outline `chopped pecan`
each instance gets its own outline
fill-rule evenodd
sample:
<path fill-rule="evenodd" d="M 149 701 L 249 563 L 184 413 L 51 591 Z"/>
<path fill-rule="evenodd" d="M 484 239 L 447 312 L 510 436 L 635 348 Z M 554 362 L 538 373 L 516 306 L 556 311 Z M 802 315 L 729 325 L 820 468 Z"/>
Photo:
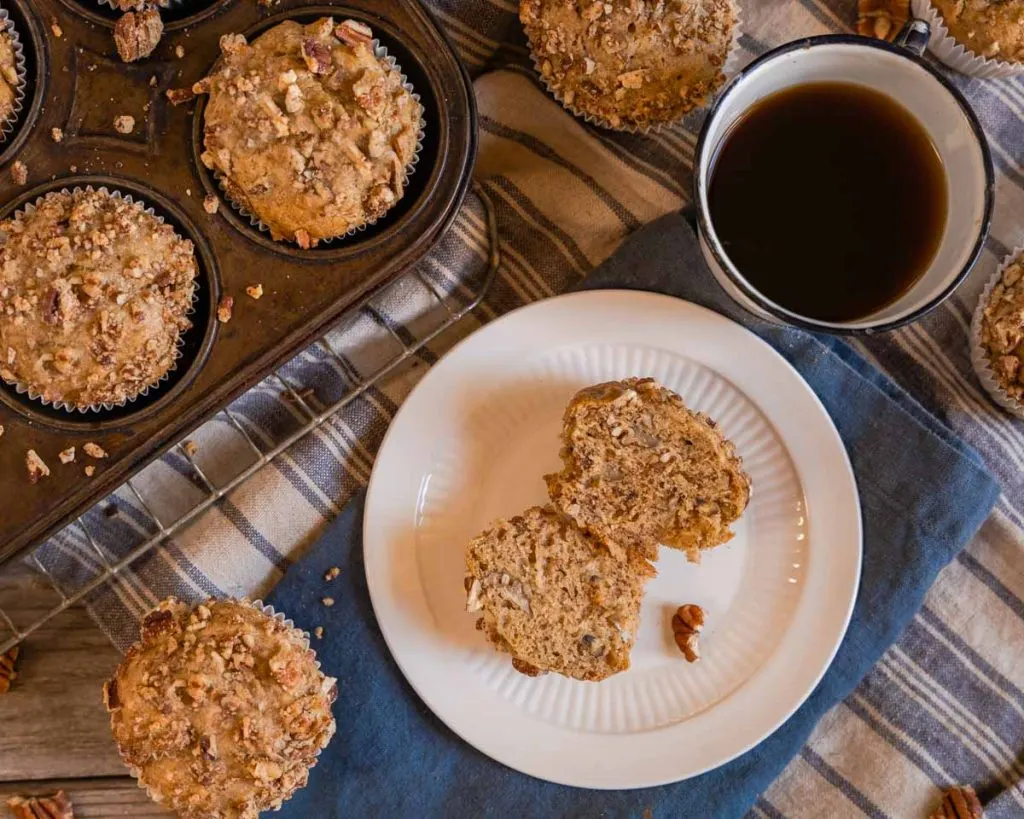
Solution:
<path fill-rule="evenodd" d="M 204 197 L 203 206 L 205 212 L 211 215 L 217 214 L 219 207 L 219 200 L 215 195 L 211 194 Z"/>
<path fill-rule="evenodd" d="M 120 115 L 114 118 L 113 124 L 115 129 L 118 133 L 126 135 L 132 133 L 135 127 L 135 118 L 129 115 Z"/>
<path fill-rule="evenodd" d="M 142 642 L 149 642 L 157 636 L 162 633 L 170 631 L 174 628 L 174 616 L 171 611 L 162 609 L 157 609 L 146 615 L 142 622 L 141 629 Z"/>
<path fill-rule="evenodd" d="M 25 797 L 15 796 L 7 800 L 7 805 L 16 819 L 74 819 L 73 807 L 71 802 L 63 790 L 59 790 L 54 795 L 35 797 Z"/>
<path fill-rule="evenodd" d="M 930 819 L 984 819 L 984 812 L 976 793 L 971 786 L 958 786 L 949 789 L 944 795 L 938 810 L 931 815 Z"/>
<path fill-rule="evenodd" d="M 62 464 L 74 463 L 76 451 L 74 445 L 60 452 L 58 457 Z"/>
<path fill-rule="evenodd" d="M 340 40 L 352 46 L 363 45 L 368 45 L 372 42 L 373 36 L 372 28 L 363 23 L 350 19 L 344 21 L 335 28 L 335 36 Z"/>
<path fill-rule="evenodd" d="M 108 453 L 100 446 L 92 442 L 87 442 L 82 447 L 85 454 L 94 459 L 102 459 L 108 457 Z"/>
<path fill-rule="evenodd" d="M 223 296 L 220 301 L 217 308 L 217 318 L 220 323 L 226 324 L 231 320 L 233 313 L 233 308 L 234 300 L 232 296 Z"/>
<path fill-rule="evenodd" d="M 512 658 L 512 664 L 514 669 L 520 673 L 530 677 L 536 677 L 541 676 L 547 673 L 539 668 L 516 658 Z"/>
<path fill-rule="evenodd" d="M 26 465 L 29 477 L 29 482 L 34 485 L 43 477 L 47 477 L 51 474 L 47 465 L 33 449 L 29 449 L 26 454 Z"/>
<path fill-rule="evenodd" d="M 15 185 L 23 186 L 27 183 L 28 177 L 28 167 L 22 160 L 16 160 L 11 166 L 11 178 Z"/>
<path fill-rule="evenodd" d="M 0 654 L 0 695 L 7 693 L 10 690 L 12 682 L 17 678 L 16 665 L 20 650 L 18 646 L 14 646 L 3 654 Z"/>
<path fill-rule="evenodd" d="M 258 300 L 262 297 L 263 293 L 263 289 L 262 284 L 258 284 L 251 286 L 246 287 L 246 292 L 253 300 Z"/>
<path fill-rule="evenodd" d="M 152 7 L 136 12 L 128 12 L 117 21 L 114 28 L 114 40 L 119 55 L 124 62 L 129 63 L 149 56 L 157 46 L 163 34 L 163 24 L 158 11 Z"/>
<path fill-rule="evenodd" d="M 699 606 L 694 604 L 686 604 L 678 608 L 672 619 L 672 628 L 675 641 L 680 650 L 684 655 L 688 662 L 697 662 L 701 658 L 698 643 L 698 637 L 704 626 L 705 616 L 703 609 Z"/>
<path fill-rule="evenodd" d="M 910 0 L 859 0 L 858 5 L 857 32 L 862 35 L 892 41 L 910 16 Z"/>
<path fill-rule="evenodd" d="M 330 49 L 324 44 L 312 38 L 304 38 L 301 44 L 301 53 L 309 71 L 316 75 L 325 75 L 332 69 L 332 61 Z"/>

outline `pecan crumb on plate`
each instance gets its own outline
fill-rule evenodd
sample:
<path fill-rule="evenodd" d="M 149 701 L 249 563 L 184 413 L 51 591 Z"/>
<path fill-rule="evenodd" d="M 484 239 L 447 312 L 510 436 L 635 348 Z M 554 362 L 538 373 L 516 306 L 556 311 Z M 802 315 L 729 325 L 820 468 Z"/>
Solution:
<path fill-rule="evenodd" d="M 31 484 L 36 484 L 40 478 L 50 476 L 50 471 L 48 467 L 35 450 L 29 449 L 26 454 L 26 466 Z"/>
<path fill-rule="evenodd" d="M 259 300 L 262 296 L 264 291 L 263 290 L 262 283 L 246 287 L 246 293 L 254 300 Z"/>
<path fill-rule="evenodd" d="M 231 320 L 233 313 L 233 308 L 234 300 L 232 296 L 224 296 L 220 301 L 217 308 L 217 318 L 219 322 L 226 324 Z"/>
<path fill-rule="evenodd" d="M 127 115 L 120 115 L 114 118 L 113 124 L 115 129 L 118 133 L 126 135 L 132 133 L 135 127 L 135 120 L 133 116 Z"/>
<path fill-rule="evenodd" d="M 67 464 L 75 461 L 76 447 L 72 446 L 60 452 L 58 457 L 62 464 Z"/>
<path fill-rule="evenodd" d="M 96 444 L 91 442 L 87 442 L 82 447 L 84 452 L 90 457 L 96 459 L 102 459 L 108 457 L 108 453 L 103 448 Z"/>
<path fill-rule="evenodd" d="M 16 185 L 21 186 L 27 185 L 28 175 L 28 167 L 22 160 L 16 160 L 11 166 L 10 172 L 12 180 Z"/>

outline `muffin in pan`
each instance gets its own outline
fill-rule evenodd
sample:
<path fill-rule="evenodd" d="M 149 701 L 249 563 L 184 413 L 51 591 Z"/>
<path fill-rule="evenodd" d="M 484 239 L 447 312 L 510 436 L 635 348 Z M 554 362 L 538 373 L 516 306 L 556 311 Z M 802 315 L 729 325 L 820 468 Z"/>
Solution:
<path fill-rule="evenodd" d="M 672 122 L 701 105 L 726 81 L 725 66 L 738 34 L 738 8 L 733 0 L 522 0 L 519 13 L 530 43 L 533 58 L 544 83 L 566 108 L 601 125 L 615 129 L 640 130 Z"/>
<path fill-rule="evenodd" d="M 213 73 L 196 85 L 196 92 L 210 94 L 204 113 L 204 164 L 216 174 L 229 199 L 269 229 L 273 239 L 293 241 L 305 249 L 378 220 L 402 198 L 409 170 L 420 143 L 423 109 L 395 66 L 375 50 L 372 30 L 362 23 L 348 19 L 336 25 L 332 18 L 323 18 L 304 26 L 291 20 L 278 24 L 249 44 L 242 35 L 227 35 L 220 40 L 223 57 Z"/>
<path fill-rule="evenodd" d="M 10 33 L 3 29 L 0 33 L 0 122 L 4 122 L 10 119 L 15 113 L 15 103 L 19 93 L 19 89 L 23 83 L 23 78 L 19 76 L 15 44 Z"/>
<path fill-rule="evenodd" d="M 177 363 L 180 336 L 189 326 L 198 267 L 192 242 L 183 238 L 140 203 L 100 188 L 53 191 L 0 223 L 0 365 L 0 378 L 32 397 L 61 408 L 82 410 L 119 405 L 134 399 L 165 378 Z"/>
<path fill-rule="evenodd" d="M 211 600 L 193 607 L 170 598 L 144 617 L 140 641 L 131 647 L 112 678 L 104 686 L 104 702 L 111 716 L 112 731 L 122 758 L 153 799 L 175 810 L 182 819 L 256 819 L 261 811 L 276 808 L 307 783 L 309 770 L 336 730 L 331 707 L 337 696 L 337 681 L 322 674 L 306 635 L 269 609 L 245 600 Z"/>

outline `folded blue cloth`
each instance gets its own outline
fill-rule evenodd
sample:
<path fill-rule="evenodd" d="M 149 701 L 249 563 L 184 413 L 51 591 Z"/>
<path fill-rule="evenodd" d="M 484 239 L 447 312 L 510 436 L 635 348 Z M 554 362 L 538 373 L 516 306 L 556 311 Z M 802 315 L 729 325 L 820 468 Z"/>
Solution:
<path fill-rule="evenodd" d="M 703 264 L 694 234 L 682 215 L 669 215 L 638 232 L 582 283 L 581 289 L 629 288 L 662 292 L 704 304 L 746 325 L 780 351 L 808 381 L 831 415 L 848 450 L 859 487 L 864 523 L 863 579 L 849 630 L 831 667 L 805 704 L 777 731 L 751 751 L 719 769 L 675 785 L 632 791 L 589 791 L 551 784 L 512 771 L 463 743 L 428 710 L 404 680 L 379 632 L 366 589 L 362 548 L 362 494 L 355 498 L 301 562 L 290 570 L 267 600 L 305 629 L 323 624 L 325 637 L 313 642 L 326 673 L 338 677 L 337 736 L 321 757 L 308 786 L 287 803 L 280 815 L 286 819 L 332 819 L 336 817 L 441 818 L 500 816 L 547 817 L 741 817 L 796 754 L 824 713 L 847 696 L 908 623 L 937 574 L 964 546 L 989 513 L 1000 491 L 978 456 L 841 340 L 773 326 L 752 319 L 727 299 Z M 323 608 L 324 573 L 330 566 L 342 566 L 342 574 L 331 586 L 334 608 Z"/>

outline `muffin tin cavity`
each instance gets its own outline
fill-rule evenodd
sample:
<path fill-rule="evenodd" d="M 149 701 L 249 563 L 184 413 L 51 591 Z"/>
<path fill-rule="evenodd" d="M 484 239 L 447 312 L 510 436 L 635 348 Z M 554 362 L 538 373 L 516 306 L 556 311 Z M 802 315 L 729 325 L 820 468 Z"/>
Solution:
<path fill-rule="evenodd" d="M 159 9 L 167 33 L 202 22 L 228 6 L 236 0 L 171 0 L 166 8 Z M 68 7 L 91 22 L 110 27 L 126 12 L 114 7 L 113 0 L 62 0 Z"/>
<path fill-rule="evenodd" d="M 5 166 L 13 160 L 22 149 L 40 114 L 45 97 L 46 75 L 44 68 L 47 57 L 46 41 L 42 21 L 31 7 L 29 0 L 3 0 L 2 6 L 19 36 L 25 60 L 25 77 L 24 100 L 21 112 L 13 123 L 13 127 L 0 144 L 0 167 Z"/>
<path fill-rule="evenodd" d="M 198 270 L 192 313 L 188 316 L 193 326 L 181 336 L 180 347 L 181 354 L 176 366 L 165 379 L 148 389 L 147 393 L 118 407 L 93 411 L 79 412 L 55 408 L 17 391 L 12 385 L 0 381 L 0 400 L 34 421 L 64 428 L 104 429 L 121 426 L 153 413 L 173 400 L 190 382 L 201 367 L 213 343 L 216 329 L 215 311 L 219 292 L 215 260 L 203 237 L 183 212 L 157 192 L 126 180 L 113 177 L 91 176 L 58 179 L 28 191 L 0 209 L 0 219 L 6 219 L 25 206 L 35 202 L 49 192 L 90 186 L 120 193 L 142 203 L 183 237 L 193 241 Z"/>
<path fill-rule="evenodd" d="M 343 260 L 361 252 L 370 246 L 378 246 L 394 238 L 408 222 L 410 216 L 422 208 L 434 185 L 439 163 L 440 148 L 437 124 L 441 115 L 438 100 L 425 68 L 411 50 L 402 43 L 402 35 L 380 20 L 340 7 L 322 6 L 281 13 L 268 18 L 243 33 L 250 42 L 280 23 L 290 20 L 306 25 L 328 15 L 336 20 L 355 19 L 371 26 L 374 36 L 386 50 L 419 98 L 424 110 L 421 148 L 408 177 L 403 198 L 377 221 L 346 235 L 320 242 L 315 248 L 303 249 L 289 241 L 274 241 L 268 232 L 253 223 L 249 216 L 239 212 L 227 197 L 215 175 L 204 166 L 200 159 L 203 149 L 204 113 L 207 101 L 205 94 L 198 96 L 193 125 L 193 147 L 195 164 L 206 191 L 221 200 L 223 217 L 248 239 L 274 252 L 300 259 L 314 257 L 320 260 Z M 211 65 L 207 74 L 213 73 L 217 66 L 216 62 Z"/>

